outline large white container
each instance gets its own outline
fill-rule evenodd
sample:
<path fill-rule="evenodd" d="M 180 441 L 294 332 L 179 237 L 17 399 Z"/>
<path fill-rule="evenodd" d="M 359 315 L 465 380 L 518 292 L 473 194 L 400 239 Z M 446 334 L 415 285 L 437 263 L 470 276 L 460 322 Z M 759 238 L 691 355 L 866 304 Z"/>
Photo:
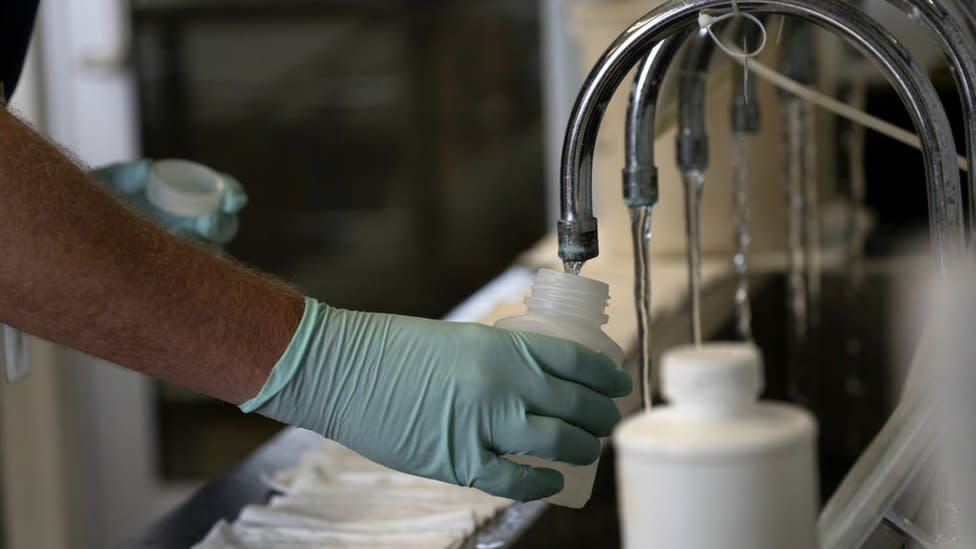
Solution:
<path fill-rule="evenodd" d="M 602 282 L 584 277 L 540 268 L 534 279 L 531 294 L 524 300 L 528 310 L 522 314 L 502 319 L 496 323 L 496 327 L 512 330 L 525 331 L 572 340 L 607 355 L 618 367 L 622 365 L 624 354 L 622 350 L 601 328 L 608 320 L 605 310 L 609 297 L 609 286 Z M 564 490 L 545 500 L 554 504 L 574 508 L 582 508 L 590 498 L 599 460 L 590 465 L 580 466 L 545 460 L 531 456 L 505 456 L 510 460 L 520 463 L 554 469 L 562 473 L 565 481 Z"/>
<path fill-rule="evenodd" d="M 623 422 L 612 435 L 617 452 L 618 493 L 625 548 L 710 549 L 816 549 L 815 524 L 818 505 L 815 460 L 815 421 L 806 411 L 790 405 L 756 401 L 762 387 L 761 354 L 753 344 L 733 343 L 680 347 L 663 355 L 663 391 L 670 405 L 654 408 Z"/>

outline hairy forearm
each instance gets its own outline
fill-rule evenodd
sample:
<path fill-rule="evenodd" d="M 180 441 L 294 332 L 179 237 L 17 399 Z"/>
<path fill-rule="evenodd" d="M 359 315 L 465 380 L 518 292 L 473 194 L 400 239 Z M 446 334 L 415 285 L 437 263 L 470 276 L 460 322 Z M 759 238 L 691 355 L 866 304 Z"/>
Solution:
<path fill-rule="evenodd" d="M 116 201 L 61 152 L 7 112 L 0 110 L 0 322 L 144 373 L 239 405 L 257 392 L 288 343 L 303 311 L 302 295 L 287 286 L 206 251 L 166 233 Z"/>

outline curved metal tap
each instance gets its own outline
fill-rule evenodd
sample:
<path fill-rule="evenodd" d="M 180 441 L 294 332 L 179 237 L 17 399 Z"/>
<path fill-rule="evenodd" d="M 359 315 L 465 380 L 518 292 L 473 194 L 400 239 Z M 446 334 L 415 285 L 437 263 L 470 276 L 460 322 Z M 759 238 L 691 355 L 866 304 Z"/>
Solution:
<path fill-rule="evenodd" d="M 624 202 L 628 207 L 654 205 L 659 197 L 657 170 L 654 159 L 655 119 L 660 92 L 667 70 L 690 32 L 682 32 L 660 41 L 640 64 L 630 94 L 626 119 L 625 142 L 625 167 L 623 171 L 624 191 Z M 759 125 L 759 107 L 757 101 L 749 102 L 749 97 L 755 97 L 755 78 L 744 82 L 736 80 L 732 110 L 733 128 L 744 133 L 756 133 Z M 697 66 L 703 71 L 714 50 L 713 46 L 709 50 L 698 48 L 699 54 L 687 56 L 690 66 L 686 66 L 684 70 L 693 70 Z M 703 126 L 703 115 L 685 111 L 692 106 L 686 102 L 681 109 L 688 127 Z M 746 25 L 740 28 L 738 36 L 745 37 L 748 43 L 754 43 L 758 37 L 758 28 L 754 25 Z M 699 118 L 702 124 L 694 124 Z M 679 100 L 686 94 L 680 93 Z"/>
<path fill-rule="evenodd" d="M 956 86 L 961 98 L 964 117 L 966 155 L 970 168 L 968 174 L 970 221 L 968 230 L 971 245 L 976 244 L 976 214 L 976 193 L 976 171 L 972 167 L 976 160 L 976 16 L 973 1 L 962 0 L 957 3 L 964 15 L 963 19 L 966 23 L 967 30 L 963 30 L 956 17 L 945 8 L 942 1 L 930 0 L 888 0 L 894 5 L 904 11 L 911 17 L 920 19 L 938 39 L 941 48 L 951 69 Z"/>
<path fill-rule="evenodd" d="M 936 256 L 941 259 L 962 252 L 962 215 L 958 173 L 955 163 L 953 141 L 947 117 L 931 83 L 906 51 L 890 33 L 843 0 L 822 0 L 814 4 L 804 0 L 738 0 L 738 8 L 754 12 L 797 16 L 825 27 L 843 36 L 877 64 L 901 97 L 922 140 L 929 195 L 930 222 Z M 593 214 L 592 189 L 592 163 L 597 133 L 605 110 L 615 90 L 632 67 L 654 44 L 694 27 L 698 14 L 704 10 L 731 10 L 731 0 L 682 0 L 663 5 L 647 14 L 621 35 L 602 56 L 584 84 L 570 117 L 561 163 L 561 217 L 558 229 L 560 257 L 566 262 L 585 261 L 598 255 L 597 222 Z"/>
<path fill-rule="evenodd" d="M 818 64 L 814 49 L 814 37 L 812 25 L 802 23 L 795 26 L 790 26 L 791 30 L 782 50 L 779 69 L 781 73 L 795 81 L 808 86 L 816 83 Z M 781 89 L 777 91 L 781 97 L 796 97 L 791 93 Z"/>
<path fill-rule="evenodd" d="M 659 95 L 667 69 L 677 54 L 687 33 L 680 33 L 674 36 L 661 40 L 651 51 L 641 64 L 639 68 L 633 84 L 628 105 L 625 135 L 625 167 L 623 171 L 624 201 L 628 207 L 647 206 L 654 205 L 659 198 L 658 172 L 654 159 L 654 150 L 655 120 Z"/>
<path fill-rule="evenodd" d="M 749 78 L 745 67 L 737 67 L 733 84 L 733 94 L 730 109 L 730 117 L 733 134 L 746 135 L 755 135 L 760 129 L 760 109 L 757 92 L 756 78 Z M 743 50 L 748 51 L 749 45 L 758 43 L 761 29 L 757 25 L 752 24 L 742 26 L 736 36 L 743 41 Z"/>
<path fill-rule="evenodd" d="M 974 37 L 976 35 L 976 1 L 970 0 L 955 0 L 955 4 L 966 23 L 966 27 Z"/>
<path fill-rule="evenodd" d="M 676 160 L 678 168 L 682 171 L 695 170 L 704 170 L 708 164 L 708 140 L 705 128 L 705 76 L 715 50 L 715 45 L 707 30 L 699 29 L 694 37 L 690 39 L 682 60 L 679 76 L 679 93 L 678 97 L 679 127 L 676 142 Z"/>
<path fill-rule="evenodd" d="M 688 266 L 688 281 L 690 308 L 689 315 L 691 338 L 696 345 L 702 342 L 701 312 L 701 202 L 704 182 L 703 173 L 709 162 L 708 138 L 705 128 L 705 88 L 707 71 L 715 49 L 715 44 L 706 28 L 699 28 L 697 32 L 688 42 L 681 65 L 679 75 L 678 116 L 678 130 L 676 138 L 676 163 L 681 173 L 685 208 L 686 236 L 686 251 Z"/>

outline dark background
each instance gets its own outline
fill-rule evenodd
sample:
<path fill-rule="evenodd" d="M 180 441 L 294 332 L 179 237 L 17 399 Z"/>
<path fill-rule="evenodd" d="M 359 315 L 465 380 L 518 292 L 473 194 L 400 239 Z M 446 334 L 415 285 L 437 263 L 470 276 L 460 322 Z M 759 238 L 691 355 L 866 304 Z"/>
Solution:
<path fill-rule="evenodd" d="M 240 1 L 178 2 L 157 0 L 133 3 L 134 47 L 142 114 L 142 137 L 146 156 L 189 158 L 238 177 L 251 199 L 240 217 L 241 231 L 227 251 L 238 259 L 292 282 L 307 294 L 339 307 L 439 317 L 503 270 L 546 231 L 537 4 L 530 1 Z M 273 422 L 240 414 L 235 408 L 160 383 L 157 416 L 164 478 L 207 478 L 225 470 L 280 427 Z"/>

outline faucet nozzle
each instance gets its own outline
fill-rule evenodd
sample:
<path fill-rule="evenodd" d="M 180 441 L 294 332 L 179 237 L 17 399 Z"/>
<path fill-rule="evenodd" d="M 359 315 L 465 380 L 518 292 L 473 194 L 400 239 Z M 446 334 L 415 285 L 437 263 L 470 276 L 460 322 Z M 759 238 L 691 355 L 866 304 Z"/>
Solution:
<path fill-rule="evenodd" d="M 583 262 L 596 257 L 599 253 L 597 230 L 597 219 L 591 216 L 581 219 L 559 220 L 558 225 L 559 257 L 565 262 Z"/>

